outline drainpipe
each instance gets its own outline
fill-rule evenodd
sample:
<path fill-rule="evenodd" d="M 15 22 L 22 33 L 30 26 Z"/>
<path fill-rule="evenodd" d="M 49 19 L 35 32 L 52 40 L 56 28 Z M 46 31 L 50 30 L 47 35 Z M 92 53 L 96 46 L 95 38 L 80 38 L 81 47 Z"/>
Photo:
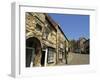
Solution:
<path fill-rule="evenodd" d="M 68 57 L 67 58 L 68 52 L 68 48 L 67 50 L 68 45 L 66 45 L 66 39 L 65 42 L 65 53 L 66 63 L 67 65 L 67 59 Z"/>

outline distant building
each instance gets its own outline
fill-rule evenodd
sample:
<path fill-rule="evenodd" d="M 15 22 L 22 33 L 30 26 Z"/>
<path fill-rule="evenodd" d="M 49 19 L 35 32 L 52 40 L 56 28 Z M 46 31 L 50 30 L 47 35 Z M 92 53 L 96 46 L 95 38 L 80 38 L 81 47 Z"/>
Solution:
<path fill-rule="evenodd" d="M 75 40 L 71 40 L 69 43 L 69 51 L 71 52 L 75 52 L 77 48 L 77 41 Z"/>
<path fill-rule="evenodd" d="M 51 66 L 56 65 L 65 64 L 67 63 L 67 59 L 68 45 L 68 40 L 67 38 L 60 27 L 49 15 L 44 13 L 40 13 L 26 12 L 25 17 L 26 35 L 26 67 L 41 66 Z"/>
<path fill-rule="evenodd" d="M 80 53 L 84 53 L 89 54 L 89 38 L 87 41 L 87 39 L 83 37 L 84 38 L 80 38 L 79 41 Z"/>
<path fill-rule="evenodd" d="M 82 37 L 78 39 L 80 40 L 79 41 L 80 53 L 83 53 L 84 51 L 84 43 L 86 40 L 86 38 Z"/>
<path fill-rule="evenodd" d="M 80 40 L 71 40 L 69 43 L 70 52 L 77 53 L 84 53 L 89 54 L 89 39 L 87 40 L 86 38 L 82 37 L 80 38 L 78 39 Z"/>
<path fill-rule="evenodd" d="M 89 39 L 85 41 L 84 44 L 84 53 L 89 54 L 90 52 L 90 47 L 89 49 L 90 43 Z"/>

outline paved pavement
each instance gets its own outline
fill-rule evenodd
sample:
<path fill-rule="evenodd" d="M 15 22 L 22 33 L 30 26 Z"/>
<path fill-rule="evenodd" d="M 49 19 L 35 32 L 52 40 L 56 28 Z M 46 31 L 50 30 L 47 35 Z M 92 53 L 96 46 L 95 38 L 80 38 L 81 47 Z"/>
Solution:
<path fill-rule="evenodd" d="M 89 55 L 87 54 L 74 53 L 70 53 L 72 52 L 68 53 L 68 65 L 74 65 L 85 64 L 89 64 Z"/>

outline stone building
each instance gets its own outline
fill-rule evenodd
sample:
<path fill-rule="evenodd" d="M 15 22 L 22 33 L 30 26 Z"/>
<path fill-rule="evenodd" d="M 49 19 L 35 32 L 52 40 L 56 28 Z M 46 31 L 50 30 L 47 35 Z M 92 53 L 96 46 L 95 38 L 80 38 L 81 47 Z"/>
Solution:
<path fill-rule="evenodd" d="M 57 59 L 58 57 L 57 63 L 60 64 L 66 64 L 67 63 L 67 59 L 68 49 L 68 39 L 67 38 L 60 27 L 61 26 L 58 26 L 57 33 L 58 37 L 57 35 L 57 47 L 58 55 Z"/>
<path fill-rule="evenodd" d="M 82 37 L 80 38 L 79 39 L 79 43 L 80 49 L 80 53 L 84 53 L 85 51 L 85 42 L 88 40 L 86 38 Z"/>
<path fill-rule="evenodd" d="M 65 64 L 67 63 L 67 58 L 68 44 L 68 40 L 67 38 L 60 27 L 48 14 L 44 13 L 40 13 L 26 12 L 25 17 L 26 34 L 26 67 L 41 66 L 49 66 Z"/>
<path fill-rule="evenodd" d="M 90 40 L 89 39 L 85 41 L 84 44 L 84 52 L 85 54 L 89 54 L 90 52 L 90 47 L 89 49 L 90 44 Z"/>

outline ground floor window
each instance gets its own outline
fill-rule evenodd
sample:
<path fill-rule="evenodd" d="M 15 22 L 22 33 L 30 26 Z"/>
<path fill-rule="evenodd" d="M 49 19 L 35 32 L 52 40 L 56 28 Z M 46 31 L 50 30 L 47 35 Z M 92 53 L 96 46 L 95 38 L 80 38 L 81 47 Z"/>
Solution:
<path fill-rule="evenodd" d="M 54 58 L 55 50 L 54 48 L 48 48 L 47 59 L 48 64 L 49 63 L 53 63 L 54 62 Z"/>
<path fill-rule="evenodd" d="M 33 63 L 35 55 L 34 52 L 35 54 L 35 49 L 31 47 L 26 47 L 26 67 L 32 67 L 33 65 Z"/>

